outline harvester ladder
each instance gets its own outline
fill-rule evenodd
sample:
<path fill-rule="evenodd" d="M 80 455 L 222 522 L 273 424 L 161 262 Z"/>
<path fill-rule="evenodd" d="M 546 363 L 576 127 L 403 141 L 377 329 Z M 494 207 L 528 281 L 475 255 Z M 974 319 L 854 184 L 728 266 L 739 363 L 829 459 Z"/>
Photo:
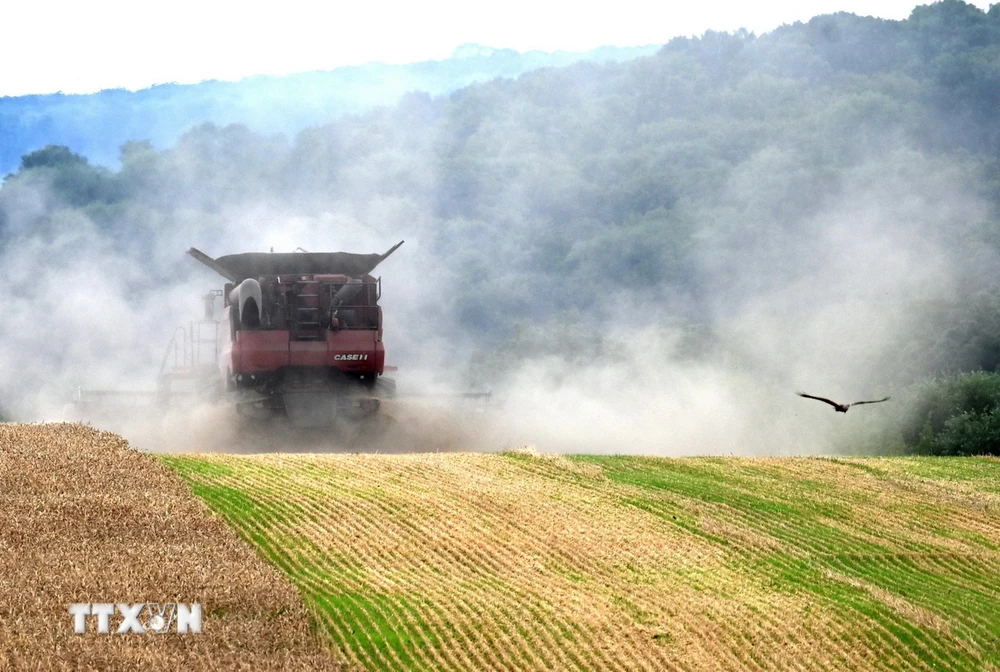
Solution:
<path fill-rule="evenodd" d="M 321 306 L 320 305 L 319 294 L 320 282 L 315 280 L 299 280 L 294 284 L 293 293 L 294 298 L 292 319 L 293 325 L 292 338 L 296 340 L 318 340 L 322 338 L 320 319 Z"/>
<path fill-rule="evenodd" d="M 218 321 L 211 319 L 188 322 L 187 327 L 177 327 L 172 337 L 162 360 L 158 380 L 158 394 L 162 402 L 168 402 L 170 397 L 179 392 L 174 387 L 175 382 L 183 380 L 203 381 L 212 382 L 218 354 Z"/>
<path fill-rule="evenodd" d="M 173 369 L 184 368 L 195 368 L 201 366 L 214 366 L 216 362 L 218 345 L 217 336 L 218 322 L 214 320 L 201 320 L 189 322 L 187 326 L 177 327 L 169 343 L 161 364 L 161 375 L 166 372 L 169 364 Z"/>
<path fill-rule="evenodd" d="M 215 366 L 217 359 L 218 342 L 217 338 L 218 322 L 214 320 L 201 320 L 189 323 L 189 350 L 186 359 L 191 367 Z"/>

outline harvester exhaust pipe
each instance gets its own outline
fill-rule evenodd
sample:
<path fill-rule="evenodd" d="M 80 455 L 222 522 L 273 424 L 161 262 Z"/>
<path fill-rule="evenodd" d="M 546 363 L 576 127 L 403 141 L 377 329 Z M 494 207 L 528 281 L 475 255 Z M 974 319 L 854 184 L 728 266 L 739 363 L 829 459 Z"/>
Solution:
<path fill-rule="evenodd" d="M 229 296 L 230 304 L 237 307 L 239 321 L 245 327 L 252 328 L 260 326 L 260 308 L 262 304 L 262 292 L 259 282 L 252 278 L 247 278 L 231 290 Z"/>

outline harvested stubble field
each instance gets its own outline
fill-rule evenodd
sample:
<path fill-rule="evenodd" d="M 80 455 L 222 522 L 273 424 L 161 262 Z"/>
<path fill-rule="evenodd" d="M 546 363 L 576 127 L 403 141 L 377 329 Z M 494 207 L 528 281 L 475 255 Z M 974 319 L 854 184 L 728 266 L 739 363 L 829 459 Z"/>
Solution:
<path fill-rule="evenodd" d="M 747 669 L 1000 670 L 1000 462 L 988 459 L 894 459 L 549 457 L 517 452 L 508 454 L 167 456 L 161 458 L 299 589 L 331 642 L 348 660 L 369 669 L 481 670 L 564 669 L 592 670 Z"/>
<path fill-rule="evenodd" d="M 297 590 L 194 496 L 181 480 L 154 457 L 136 452 L 117 435 L 74 424 L 40 425 L 0 424 L 0 669 L 80 670 L 195 669 L 202 670 L 339 669 L 334 651 L 316 633 Z M 68 606 L 78 602 L 165 602 L 202 603 L 203 635 L 97 634 L 94 616 L 87 634 L 75 635 Z"/>

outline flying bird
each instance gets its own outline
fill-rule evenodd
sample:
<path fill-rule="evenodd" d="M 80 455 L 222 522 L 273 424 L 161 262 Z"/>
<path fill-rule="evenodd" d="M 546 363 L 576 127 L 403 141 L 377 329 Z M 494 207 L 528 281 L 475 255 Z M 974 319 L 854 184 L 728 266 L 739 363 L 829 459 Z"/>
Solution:
<path fill-rule="evenodd" d="M 877 400 L 859 401 L 847 404 L 841 404 L 826 398 L 811 395 L 801 392 L 797 392 L 798 396 L 806 398 L 818 400 L 828 404 L 834 407 L 835 412 L 846 413 L 851 406 L 865 404 L 880 403 L 889 400 L 889 395 L 882 399 Z"/>

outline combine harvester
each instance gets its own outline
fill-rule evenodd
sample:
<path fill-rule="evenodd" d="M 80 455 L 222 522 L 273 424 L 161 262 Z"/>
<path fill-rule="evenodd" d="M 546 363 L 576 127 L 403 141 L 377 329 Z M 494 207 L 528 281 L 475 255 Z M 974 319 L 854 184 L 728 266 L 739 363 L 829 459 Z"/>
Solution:
<path fill-rule="evenodd" d="M 205 318 L 177 329 L 162 362 L 156 392 L 76 391 L 72 413 L 74 419 L 142 418 L 186 405 L 207 403 L 233 405 L 246 424 L 285 418 L 293 428 L 330 427 L 339 421 L 359 421 L 377 414 L 382 400 L 394 396 L 395 382 L 382 377 L 387 369 L 382 338 L 381 280 L 370 273 L 404 243 L 400 242 L 383 254 L 325 253 L 242 253 L 213 258 L 192 247 L 187 253 L 226 279 L 223 289 L 205 295 Z M 218 297 L 222 297 L 221 318 L 216 318 Z"/>

